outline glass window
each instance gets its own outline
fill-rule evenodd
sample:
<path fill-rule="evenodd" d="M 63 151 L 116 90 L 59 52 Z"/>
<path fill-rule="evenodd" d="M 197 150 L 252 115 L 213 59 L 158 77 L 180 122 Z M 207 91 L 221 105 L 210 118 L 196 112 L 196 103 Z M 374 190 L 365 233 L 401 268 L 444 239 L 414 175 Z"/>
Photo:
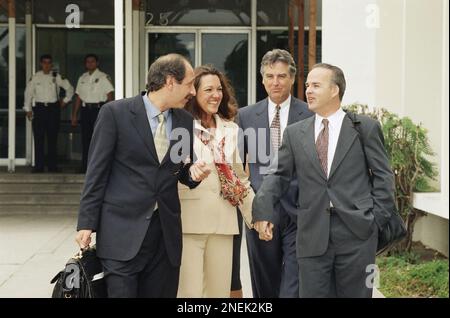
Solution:
<path fill-rule="evenodd" d="M 190 61 L 191 65 L 195 65 L 195 33 L 149 33 L 149 66 L 159 57 L 166 54 L 171 53 L 177 53 L 186 57 Z"/>
<path fill-rule="evenodd" d="M 207 25 L 222 26 L 249 26 L 251 14 L 251 0 L 230 0 L 226 1 L 212 0 L 184 0 L 172 1 L 174 0 L 163 1 L 147 0 L 146 11 L 146 25 L 168 26 L 172 25 L 199 26 Z"/>
<path fill-rule="evenodd" d="M 208 33 L 206 34 L 202 34 L 202 64 L 212 64 L 225 74 L 228 78 L 233 86 L 238 104 L 239 108 L 249 104 L 247 99 L 248 91 L 248 34 L 226 34 Z"/>
<path fill-rule="evenodd" d="M 16 19 L 16 23 L 25 23 L 25 0 L 15 0 Z M 6 6 L 0 5 L 0 23 L 8 23 L 8 8 L 6 0 L 5 2 L 4 1 L 5 5 Z"/>
<path fill-rule="evenodd" d="M 37 1 L 34 1 L 33 14 L 33 23 L 52 24 L 66 24 L 66 18 L 70 15 L 72 11 L 66 12 L 66 9 L 69 4 L 73 4 L 78 5 L 80 12 L 80 24 L 101 25 L 114 25 L 114 0 L 57 0 L 59 1 L 51 0 L 41 0 Z"/>
<path fill-rule="evenodd" d="M 58 70 L 62 76 L 66 77 L 75 89 L 79 77 L 85 72 L 84 65 L 84 56 L 89 53 L 93 53 L 99 56 L 99 69 L 109 75 L 114 84 L 114 30 L 110 29 L 77 29 L 43 28 L 37 28 L 36 33 L 36 59 L 37 63 L 36 68 L 39 69 L 39 57 L 43 54 L 51 54 L 53 58 L 53 63 L 54 69 Z M 58 141 L 58 158 L 59 162 L 64 163 L 81 159 L 81 138 L 79 125 L 76 129 L 71 127 L 71 115 L 72 107 L 68 106 L 61 112 L 61 120 L 60 131 Z M 54 43 L 59 43 L 59 45 L 54 45 Z"/>
<path fill-rule="evenodd" d="M 25 54 L 25 27 L 16 27 L 16 108 L 17 112 L 16 139 L 16 158 L 25 158 L 25 128 L 24 113 L 22 109 L 24 101 L 24 92 L 26 83 Z M 8 27 L 0 27 L 0 158 L 8 158 L 8 121 L 9 93 L 8 76 L 9 78 L 8 63 Z"/>
<path fill-rule="evenodd" d="M 288 8 L 290 0 L 279 0 L 275 1 L 271 0 L 257 0 L 257 26 L 288 26 L 289 21 L 288 16 Z M 322 26 L 322 0 L 317 0 L 317 26 Z M 307 26 L 309 25 L 309 0 L 304 1 L 305 20 L 304 25 Z M 295 7 L 294 12 L 294 25 L 296 25 L 298 15 L 297 7 Z"/>
<path fill-rule="evenodd" d="M 267 94 L 262 83 L 262 77 L 260 73 L 260 63 L 262 58 L 266 52 L 275 48 L 289 50 L 288 43 L 288 30 L 284 31 L 257 31 L 257 36 L 257 101 L 265 98 Z M 305 30 L 304 36 L 305 42 L 303 58 L 304 58 L 304 68 L 305 80 L 309 71 L 308 68 L 308 40 L 309 32 Z M 322 58 L 321 55 L 321 31 L 317 31 L 316 44 L 316 63 L 320 63 Z M 298 52 L 297 39 L 297 32 L 295 32 L 294 43 L 294 59 L 298 64 L 297 56 Z M 297 96 L 297 81 L 294 84 L 294 96 Z"/>

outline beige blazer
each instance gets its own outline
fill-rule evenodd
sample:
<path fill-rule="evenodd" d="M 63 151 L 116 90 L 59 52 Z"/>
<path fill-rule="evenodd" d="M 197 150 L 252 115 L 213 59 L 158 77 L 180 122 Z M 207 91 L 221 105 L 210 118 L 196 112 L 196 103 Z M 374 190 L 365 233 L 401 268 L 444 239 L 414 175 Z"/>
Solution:
<path fill-rule="evenodd" d="M 183 233 L 190 234 L 226 234 L 231 235 L 239 233 L 237 218 L 237 209 L 233 206 L 220 195 L 220 183 L 217 171 L 214 162 L 214 156 L 210 147 L 204 144 L 199 138 L 197 132 L 200 131 L 211 136 L 212 144 L 216 145 L 225 137 L 225 146 L 224 151 L 226 160 L 232 167 L 237 176 L 248 189 L 248 193 L 239 208 L 248 227 L 251 228 L 252 213 L 251 211 L 253 199 L 255 195 L 251 187 L 248 178 L 243 169 L 243 165 L 239 155 L 238 146 L 238 125 L 231 121 L 226 121 L 222 119 L 217 115 L 214 114 L 217 128 L 209 131 L 200 125 L 200 121 L 194 121 L 194 150 L 197 160 L 201 160 L 205 161 L 211 170 L 210 175 L 199 184 L 196 188 L 191 190 L 186 186 L 180 183 L 178 187 L 181 206 L 181 213 Z"/>

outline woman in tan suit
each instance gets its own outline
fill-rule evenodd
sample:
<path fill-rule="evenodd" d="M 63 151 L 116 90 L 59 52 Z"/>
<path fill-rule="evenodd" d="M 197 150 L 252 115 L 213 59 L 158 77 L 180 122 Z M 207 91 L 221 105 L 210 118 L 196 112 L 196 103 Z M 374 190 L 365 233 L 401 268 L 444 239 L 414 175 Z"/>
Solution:
<path fill-rule="evenodd" d="M 237 107 L 232 88 L 224 75 L 212 66 L 208 65 L 195 68 L 196 77 L 194 83 L 197 94 L 186 106 L 187 110 L 192 113 L 196 120 L 194 124 L 194 151 L 198 160 L 203 160 L 211 169 L 210 175 L 196 188 L 192 190 L 180 184 L 179 189 L 183 235 L 183 248 L 178 293 L 178 297 L 197 298 L 201 297 L 226 298 L 230 296 L 233 250 L 233 236 L 239 233 L 237 213 L 237 207 L 241 211 L 246 225 L 251 228 L 251 207 L 254 194 L 243 168 L 237 145 L 238 139 L 238 126 L 232 121 L 237 111 Z"/>

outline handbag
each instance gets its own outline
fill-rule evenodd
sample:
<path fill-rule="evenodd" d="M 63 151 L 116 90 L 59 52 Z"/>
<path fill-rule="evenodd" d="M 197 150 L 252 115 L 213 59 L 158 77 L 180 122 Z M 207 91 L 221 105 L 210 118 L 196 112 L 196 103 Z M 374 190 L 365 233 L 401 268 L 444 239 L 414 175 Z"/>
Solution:
<path fill-rule="evenodd" d="M 95 245 L 77 253 L 74 257 L 70 258 L 66 264 L 64 269 L 55 275 L 55 277 L 51 280 L 51 284 L 55 284 L 52 294 L 52 298 L 103 298 L 107 297 L 105 281 L 104 280 L 103 269 L 100 261 L 96 254 L 96 248 Z"/>
<path fill-rule="evenodd" d="M 379 229 L 378 238 L 377 250 L 376 254 L 378 255 L 388 250 L 397 242 L 403 239 L 406 235 L 407 231 L 404 222 L 397 209 L 393 210 L 389 219 L 383 228 Z M 358 135 L 362 148 L 370 180 L 373 186 L 373 174 L 368 161 L 367 156 L 365 149 L 365 145 L 362 132 L 360 127 L 361 123 L 357 118 L 355 113 L 346 112 L 348 117 L 349 117 L 353 124 L 354 129 L 357 131 Z M 383 144 L 384 146 L 384 140 L 382 140 Z"/>

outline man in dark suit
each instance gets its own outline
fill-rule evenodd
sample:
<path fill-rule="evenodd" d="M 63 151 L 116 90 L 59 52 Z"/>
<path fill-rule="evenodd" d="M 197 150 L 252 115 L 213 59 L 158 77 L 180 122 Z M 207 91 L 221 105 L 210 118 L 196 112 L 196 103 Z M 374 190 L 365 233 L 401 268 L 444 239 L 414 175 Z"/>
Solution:
<path fill-rule="evenodd" d="M 285 50 L 275 49 L 266 53 L 262 60 L 260 70 L 268 97 L 254 105 L 247 106 L 239 110 L 239 126 L 244 132 L 243 158 L 249 166 L 251 186 L 256 193 L 259 189 L 267 168 L 274 157 L 281 143 L 281 137 L 286 126 L 306 118 L 312 115 L 305 102 L 299 100 L 289 95 L 295 80 L 296 66 L 292 56 Z M 280 202 L 276 207 L 277 219 L 274 237 L 270 242 L 261 241 L 258 237 L 258 233 L 252 230 L 246 230 L 246 234 L 250 268 L 253 296 L 259 298 L 298 297 L 298 267 L 295 252 L 296 217 L 297 212 L 296 201 L 298 190 L 295 178 Z"/>
<path fill-rule="evenodd" d="M 176 297 L 177 293 L 182 244 L 180 209 L 177 187 L 178 180 L 192 188 L 208 175 L 209 171 L 202 162 L 192 164 L 192 140 L 193 118 L 183 108 L 186 102 L 195 94 L 193 69 L 185 58 L 176 54 L 169 54 L 156 60 L 149 69 L 147 81 L 148 93 L 131 98 L 110 102 L 102 106 L 96 123 L 90 148 L 86 178 L 79 211 L 77 241 L 82 249 L 90 244 L 92 231 L 97 233 L 96 242 L 97 254 L 103 265 L 108 293 L 108 297 Z"/>
<path fill-rule="evenodd" d="M 271 233 L 266 221 L 277 222 L 272 210 L 288 187 L 292 174 L 296 172 L 300 190 L 298 199 L 299 209 L 297 228 L 297 253 L 299 265 L 299 275 L 300 297 L 371 297 L 373 269 L 377 245 L 378 232 L 386 223 L 395 207 L 394 198 L 394 180 L 383 142 L 383 136 L 380 125 L 377 121 L 365 116 L 358 116 L 368 162 L 373 174 L 372 181 L 369 176 L 361 143 L 352 121 L 340 107 L 346 84 L 343 72 L 338 67 L 327 64 L 316 64 L 309 73 L 306 84 L 306 92 L 309 108 L 317 114 L 286 129 L 279 153 L 277 165 L 272 174 L 266 177 L 253 203 L 255 226 L 264 239 L 270 239 Z"/>

